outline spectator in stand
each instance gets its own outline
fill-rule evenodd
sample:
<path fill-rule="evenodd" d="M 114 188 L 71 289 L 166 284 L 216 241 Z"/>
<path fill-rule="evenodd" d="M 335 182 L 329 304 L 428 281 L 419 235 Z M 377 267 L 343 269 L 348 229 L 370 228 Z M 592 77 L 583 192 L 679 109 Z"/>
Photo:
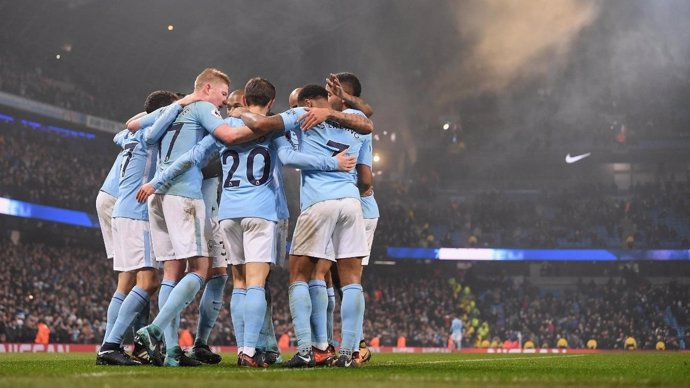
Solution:
<path fill-rule="evenodd" d="M 37 333 L 34 342 L 38 344 L 48 344 L 50 341 L 50 329 L 44 321 L 45 320 L 39 319 L 39 322 L 37 326 Z"/>

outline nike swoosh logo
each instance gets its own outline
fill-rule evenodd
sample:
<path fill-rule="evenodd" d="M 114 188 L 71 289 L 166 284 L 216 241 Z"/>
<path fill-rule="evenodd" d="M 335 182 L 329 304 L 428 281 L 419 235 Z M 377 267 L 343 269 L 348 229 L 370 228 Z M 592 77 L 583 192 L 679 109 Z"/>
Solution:
<path fill-rule="evenodd" d="M 311 359 L 310 357 L 306 357 L 299 355 L 298 356 L 299 358 L 305 362 L 309 362 Z"/>
<path fill-rule="evenodd" d="M 572 156 L 568 153 L 565 158 L 565 162 L 569 164 L 575 163 L 581 160 L 590 156 L 591 154 L 592 153 L 587 153 L 579 155 L 573 156 Z"/>

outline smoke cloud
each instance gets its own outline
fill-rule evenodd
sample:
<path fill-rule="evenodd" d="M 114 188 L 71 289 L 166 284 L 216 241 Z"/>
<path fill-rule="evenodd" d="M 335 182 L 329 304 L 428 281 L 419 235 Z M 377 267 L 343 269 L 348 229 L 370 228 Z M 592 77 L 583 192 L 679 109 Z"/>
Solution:
<path fill-rule="evenodd" d="M 489 0 L 475 1 L 453 8 L 459 36 L 471 43 L 471 49 L 460 51 L 437 80 L 437 87 L 443 92 L 437 102 L 440 108 L 468 95 L 499 91 L 505 88 L 514 81 L 527 76 L 544 75 L 562 67 L 568 59 L 572 44 L 579 33 L 596 19 L 599 13 L 599 6 L 591 0 Z"/>

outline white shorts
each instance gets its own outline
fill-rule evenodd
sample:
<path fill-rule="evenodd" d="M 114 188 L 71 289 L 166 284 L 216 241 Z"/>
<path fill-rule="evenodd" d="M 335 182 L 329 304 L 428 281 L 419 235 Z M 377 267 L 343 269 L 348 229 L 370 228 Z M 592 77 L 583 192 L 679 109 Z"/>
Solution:
<path fill-rule="evenodd" d="M 298 218 L 292 241 L 291 254 L 295 255 L 326 259 L 333 261 L 337 259 L 364 257 L 368 255 L 367 240 L 360 202 L 358 198 L 344 198 L 335 200 L 328 200 L 316 203 L 303 211 Z M 332 243 L 332 249 L 328 246 Z"/>
<path fill-rule="evenodd" d="M 378 218 L 374 218 L 372 219 L 364 219 L 365 229 L 367 239 L 367 243 L 369 254 L 362 259 L 362 266 L 368 265 L 374 236 L 378 221 Z"/>
<path fill-rule="evenodd" d="M 224 246 L 222 234 L 218 220 L 218 193 L 219 179 L 215 178 L 202 180 L 202 194 L 206 208 L 206 214 L 210 216 L 210 221 L 213 238 L 213 245 L 210 249 L 209 254 L 212 260 L 211 268 L 227 268 L 226 252 Z"/>
<path fill-rule="evenodd" d="M 157 264 L 154 259 L 154 255 L 149 230 L 149 221 L 137 220 L 126 218 L 117 217 L 112 219 L 114 250 L 115 254 L 113 262 L 113 267 L 115 271 L 131 271 L 147 267 L 157 268 Z"/>
<path fill-rule="evenodd" d="M 283 219 L 278 221 L 276 228 L 276 246 L 275 250 L 276 256 L 275 261 L 276 265 L 286 268 L 286 264 L 287 262 L 286 258 L 287 254 L 286 250 L 287 244 L 287 238 L 289 226 L 289 219 Z"/>
<path fill-rule="evenodd" d="M 209 257 L 209 251 L 214 245 L 210 218 L 206 213 L 206 207 L 202 199 L 193 199 L 180 196 L 154 194 L 149 199 L 148 204 L 150 229 L 156 260 L 161 261 L 186 259 L 194 257 Z"/>
<path fill-rule="evenodd" d="M 107 258 L 112 259 L 114 256 L 112 230 L 112 214 L 115 202 L 116 202 L 117 198 L 109 194 L 99 190 L 96 200 L 96 208 L 100 226 L 104 242 Z"/>
<path fill-rule="evenodd" d="M 463 337 L 462 333 L 458 334 L 451 334 L 451 337 L 452 341 L 457 342 L 458 342 L 462 341 L 462 337 Z"/>
<path fill-rule="evenodd" d="M 240 265 L 250 262 L 263 262 L 275 264 L 276 229 L 277 223 L 272 221 L 260 218 L 239 218 L 235 219 L 225 219 L 220 221 L 220 226 L 223 232 L 227 249 L 229 254 L 229 258 L 228 262 L 232 265 Z"/>
<path fill-rule="evenodd" d="M 223 233 L 216 215 L 210 219 L 212 231 L 213 239 L 213 245 L 210 249 L 210 256 L 212 260 L 211 268 L 226 268 L 228 264 L 227 257 L 227 250 L 224 242 Z"/>

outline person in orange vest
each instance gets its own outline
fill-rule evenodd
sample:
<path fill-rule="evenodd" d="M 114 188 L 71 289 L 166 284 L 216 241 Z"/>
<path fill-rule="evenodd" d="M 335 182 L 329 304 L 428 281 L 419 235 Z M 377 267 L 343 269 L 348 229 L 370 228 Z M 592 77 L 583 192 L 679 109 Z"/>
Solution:
<path fill-rule="evenodd" d="M 287 333 L 283 333 L 280 337 L 278 342 L 278 346 L 281 351 L 284 351 L 288 349 L 290 345 L 290 334 L 288 331 Z"/>
<path fill-rule="evenodd" d="M 397 344 L 396 347 L 401 348 L 407 347 L 406 346 L 406 338 L 404 335 L 400 335 L 397 340 Z"/>
<path fill-rule="evenodd" d="M 37 333 L 34 342 L 38 344 L 48 344 L 49 342 L 50 333 L 50 329 L 47 325 L 43 320 L 39 320 L 39 322 L 37 326 Z"/>
<path fill-rule="evenodd" d="M 194 339 L 191 333 L 191 332 L 187 326 L 185 326 L 179 330 L 179 346 L 182 348 L 188 348 L 193 346 L 194 344 Z"/>
<path fill-rule="evenodd" d="M 374 336 L 371 340 L 369 344 L 370 347 L 376 347 L 374 348 L 380 347 L 380 337 L 378 336 Z"/>

